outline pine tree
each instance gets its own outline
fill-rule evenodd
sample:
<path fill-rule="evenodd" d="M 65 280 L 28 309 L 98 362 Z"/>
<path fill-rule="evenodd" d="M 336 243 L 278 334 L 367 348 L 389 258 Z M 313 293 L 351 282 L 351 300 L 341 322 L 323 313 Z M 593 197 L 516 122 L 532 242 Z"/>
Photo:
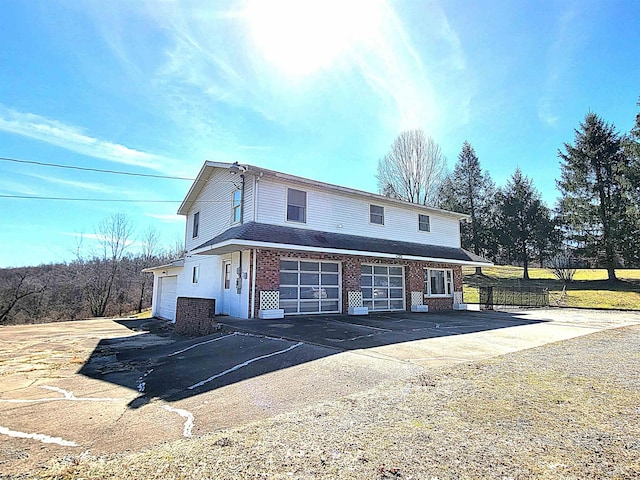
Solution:
<path fill-rule="evenodd" d="M 561 219 L 567 239 L 579 255 L 607 268 L 609 280 L 616 280 L 615 268 L 618 263 L 618 257 L 626 253 L 625 242 L 630 241 L 630 224 L 627 217 L 630 205 L 630 195 L 631 187 L 627 177 L 630 165 L 629 156 L 624 153 L 622 139 L 613 126 L 594 113 L 588 113 L 579 128 L 575 132 L 574 144 L 564 143 L 565 151 L 558 151 L 561 162 L 561 179 L 556 182 L 562 196 L 559 203 Z"/>
<path fill-rule="evenodd" d="M 462 247 L 471 250 L 477 255 L 492 256 L 495 252 L 492 234 L 491 221 L 494 215 L 495 195 L 495 186 L 488 172 L 483 172 L 474 149 L 469 142 L 465 141 L 452 174 L 447 177 L 441 186 L 439 195 L 441 208 L 452 210 L 470 215 L 470 222 L 462 225 L 461 230 Z M 482 274 L 481 267 L 476 267 L 476 274 Z"/>
<path fill-rule="evenodd" d="M 508 258 L 519 262 L 524 266 L 523 279 L 528 280 L 530 276 L 528 270 L 530 261 L 536 251 L 540 249 L 540 242 L 544 232 L 550 231 L 551 219 L 549 209 L 543 204 L 539 192 L 534 188 L 531 178 L 525 177 L 518 167 L 505 186 L 498 194 L 498 229 L 502 246 Z"/>

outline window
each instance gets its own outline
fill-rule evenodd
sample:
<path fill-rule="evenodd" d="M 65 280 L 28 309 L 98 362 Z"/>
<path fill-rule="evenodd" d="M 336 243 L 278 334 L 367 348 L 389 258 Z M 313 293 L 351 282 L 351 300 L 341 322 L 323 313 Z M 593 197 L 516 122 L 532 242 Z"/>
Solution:
<path fill-rule="evenodd" d="M 194 213 L 193 222 L 192 237 L 194 238 L 198 237 L 199 225 L 199 212 Z"/>
<path fill-rule="evenodd" d="M 307 192 L 293 189 L 288 189 L 287 194 L 287 220 L 297 222 L 306 223 Z"/>
<path fill-rule="evenodd" d="M 380 206 L 370 205 L 370 223 L 384 225 L 384 207 Z"/>
<path fill-rule="evenodd" d="M 231 262 L 225 262 L 224 265 L 224 288 L 225 290 L 229 290 L 231 286 Z"/>
<path fill-rule="evenodd" d="M 419 214 L 419 230 L 421 231 L 430 232 L 430 216 L 426 215 Z"/>
<path fill-rule="evenodd" d="M 235 190 L 232 195 L 232 207 L 233 223 L 237 223 L 241 221 L 242 197 L 241 190 Z"/>
<path fill-rule="evenodd" d="M 453 277 L 452 270 L 446 269 L 425 269 L 425 282 L 424 293 L 428 296 L 453 296 Z"/>
<path fill-rule="evenodd" d="M 199 266 L 194 266 L 192 272 L 192 282 L 193 284 L 197 284 L 199 281 Z"/>

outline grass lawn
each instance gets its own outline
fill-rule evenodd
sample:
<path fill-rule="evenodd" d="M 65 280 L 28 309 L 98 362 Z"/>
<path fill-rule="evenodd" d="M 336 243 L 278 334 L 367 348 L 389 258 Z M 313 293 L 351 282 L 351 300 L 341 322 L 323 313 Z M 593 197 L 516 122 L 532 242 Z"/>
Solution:
<path fill-rule="evenodd" d="M 463 267 L 464 281 L 464 298 L 467 303 L 478 303 L 478 286 L 487 285 L 514 286 L 539 286 L 549 289 L 551 305 L 573 307 L 636 310 L 640 310 L 640 269 L 619 269 L 615 271 L 620 282 L 608 282 L 607 277 L 607 271 L 603 269 L 578 269 L 574 277 L 574 281 L 566 286 L 563 292 L 564 284 L 556 278 L 549 269 L 541 268 L 529 268 L 530 281 L 522 280 L 523 268 L 510 266 L 483 267 L 484 278 L 474 276 L 475 269 L 471 267 Z"/>

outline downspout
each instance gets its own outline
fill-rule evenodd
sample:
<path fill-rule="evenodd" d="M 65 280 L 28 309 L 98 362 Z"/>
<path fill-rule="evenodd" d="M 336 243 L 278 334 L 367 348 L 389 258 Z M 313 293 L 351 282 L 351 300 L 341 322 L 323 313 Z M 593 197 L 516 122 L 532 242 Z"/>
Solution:
<path fill-rule="evenodd" d="M 260 172 L 259 175 L 254 175 L 254 190 L 253 197 L 254 215 L 254 219 L 253 217 L 254 222 L 258 223 L 258 192 L 259 178 L 261 178 L 263 174 L 264 173 Z"/>
<path fill-rule="evenodd" d="M 256 291 L 256 278 L 257 256 L 257 249 L 252 249 L 253 256 L 252 263 L 252 274 L 251 303 L 251 307 L 250 318 L 255 318 L 255 309 L 256 297 L 255 299 Z"/>

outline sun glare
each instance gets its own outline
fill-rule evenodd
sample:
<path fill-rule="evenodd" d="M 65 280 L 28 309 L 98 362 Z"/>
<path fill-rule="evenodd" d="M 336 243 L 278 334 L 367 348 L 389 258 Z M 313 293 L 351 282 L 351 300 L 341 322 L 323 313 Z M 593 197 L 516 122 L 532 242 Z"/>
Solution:
<path fill-rule="evenodd" d="M 296 76 L 307 75 L 328 67 L 352 48 L 368 43 L 378 33 L 382 15 L 382 4 L 376 1 L 344 0 L 281 0 L 267 1 L 256 0 L 249 3 L 244 13 L 248 22 L 253 42 L 264 58 L 288 75 Z"/>

